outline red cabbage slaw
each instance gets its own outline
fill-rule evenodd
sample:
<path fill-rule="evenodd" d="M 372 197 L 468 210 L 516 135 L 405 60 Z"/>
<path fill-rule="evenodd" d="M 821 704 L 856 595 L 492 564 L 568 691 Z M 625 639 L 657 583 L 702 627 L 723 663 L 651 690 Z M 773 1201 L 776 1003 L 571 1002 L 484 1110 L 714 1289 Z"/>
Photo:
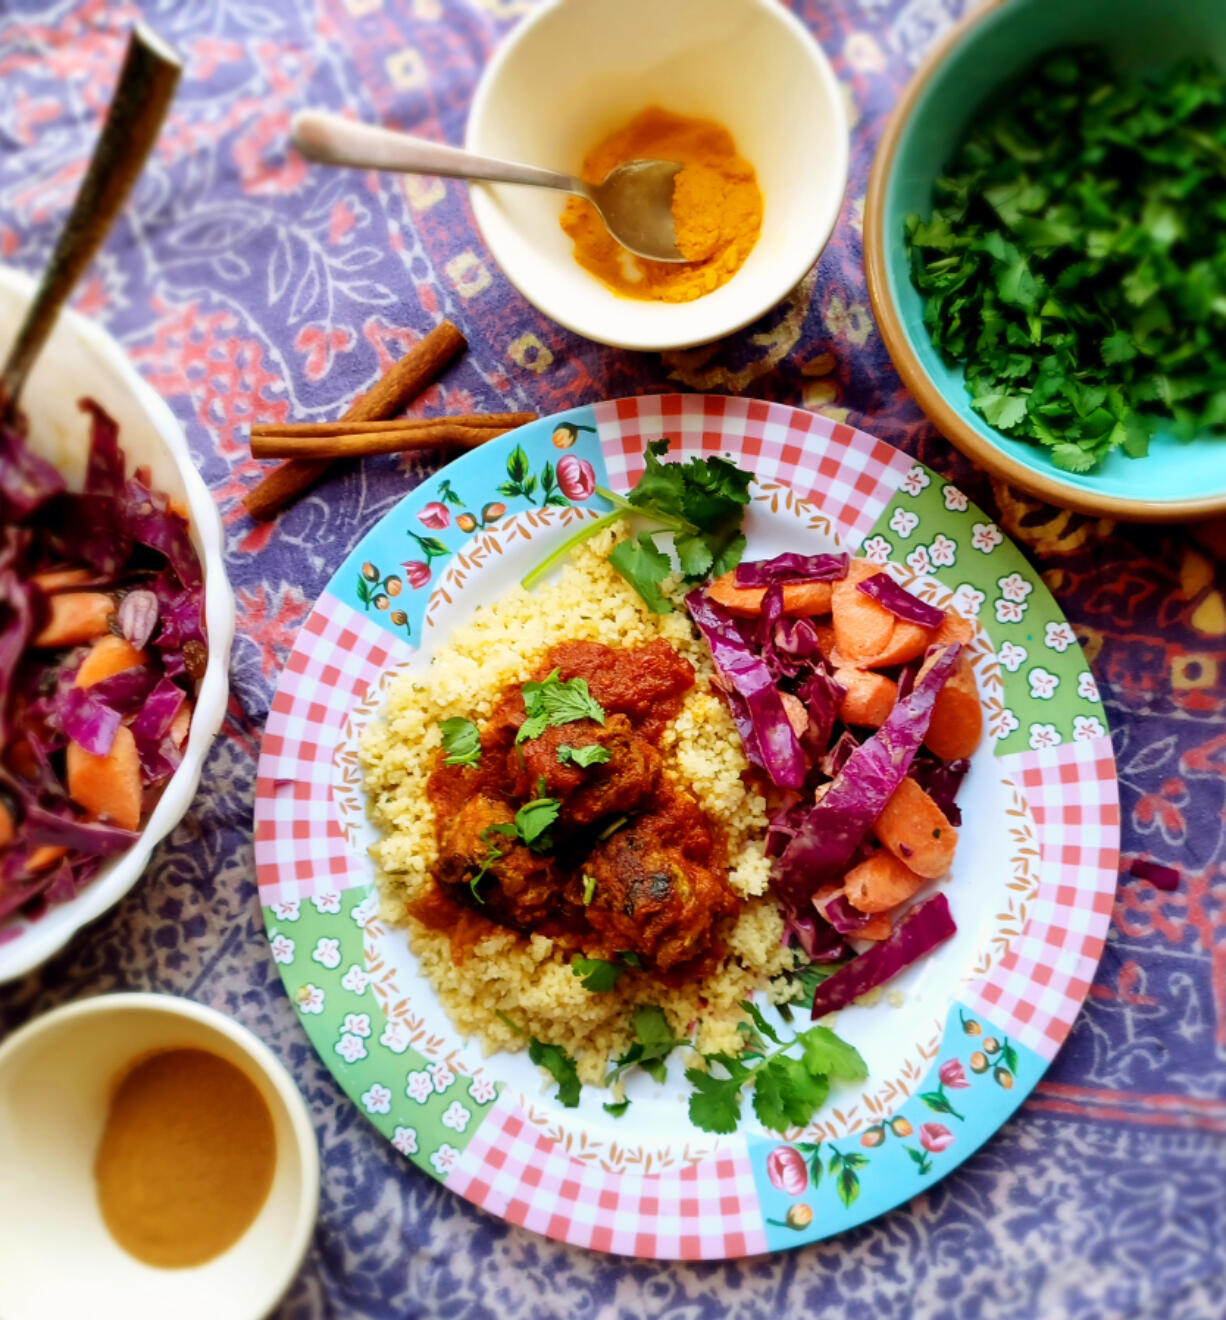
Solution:
<path fill-rule="evenodd" d="M 844 726 L 839 713 L 847 690 L 836 680 L 814 621 L 783 615 L 784 587 L 792 581 L 811 581 L 817 561 L 836 557 L 795 555 L 751 564 L 738 586 L 766 586 L 756 618 L 735 617 L 700 589 L 686 597 L 692 618 L 709 643 L 718 678 L 750 760 L 771 781 L 764 789 L 779 804 L 768 822 L 767 851 L 772 860 L 772 887 L 784 907 L 785 935 L 812 962 L 850 961 L 827 980 L 821 1003 L 842 1006 L 899 971 L 955 930 L 946 900 L 921 902 L 910 910 L 920 914 L 903 929 L 904 914 L 888 938 L 855 955 L 846 942 L 864 927 L 881 925 L 829 887 L 878 850 L 871 832 L 902 780 L 912 777 L 954 826 L 961 822 L 954 798 L 970 764 L 966 760 L 945 762 L 923 747 L 938 696 L 958 664 L 962 646 L 929 644 L 927 659 L 898 666 L 898 698 L 880 728 L 870 734 Z M 878 575 L 886 585 L 864 592 L 896 617 L 936 633 L 946 613 L 915 598 L 885 573 Z M 799 736 L 787 715 L 802 707 Z M 832 580 L 847 576 L 847 560 Z"/>
<path fill-rule="evenodd" d="M 81 407 L 90 414 L 91 438 L 84 489 L 69 493 L 60 473 L 31 449 L 18 431 L 0 427 L 0 921 L 76 895 L 105 859 L 129 848 L 138 833 L 93 816 L 70 796 L 66 760 L 71 743 L 93 757 L 107 757 L 122 726 L 130 731 L 140 766 L 141 824 L 180 762 L 195 686 L 207 663 L 202 571 L 185 518 L 141 470 L 127 477 L 116 424 L 96 402 L 84 400 Z M 75 682 L 92 640 L 39 641 L 56 607 L 54 598 L 79 593 L 113 602 L 114 609 L 94 631 L 125 638 L 146 660 L 83 687 Z"/>

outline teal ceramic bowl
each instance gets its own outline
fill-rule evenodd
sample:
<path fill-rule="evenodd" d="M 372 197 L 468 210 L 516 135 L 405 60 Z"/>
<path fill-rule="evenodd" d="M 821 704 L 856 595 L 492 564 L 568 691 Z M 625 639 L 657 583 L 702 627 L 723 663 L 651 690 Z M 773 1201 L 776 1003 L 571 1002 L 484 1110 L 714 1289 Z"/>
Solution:
<path fill-rule="evenodd" d="M 893 114 L 877 150 L 866 203 L 864 238 L 869 289 L 877 321 L 896 367 L 932 422 L 960 449 L 986 470 L 1052 503 L 1090 513 L 1139 521 L 1182 521 L 1226 513 L 1226 438 L 1207 436 L 1187 443 L 1160 433 L 1145 459 L 1130 459 L 1117 451 L 1093 473 L 1076 475 L 1058 470 L 1041 447 L 1010 439 L 985 423 L 971 408 L 960 368 L 947 367 L 933 346 L 922 320 L 922 301 L 911 283 L 902 226 L 908 213 L 930 211 L 933 183 L 949 162 L 976 111 L 1047 52 L 1071 44 L 1101 44 L 1122 68 L 1159 71 L 1189 54 L 1206 54 L 1226 67 L 1226 0 L 997 0 L 974 12 L 953 30 L 917 72 Z"/>

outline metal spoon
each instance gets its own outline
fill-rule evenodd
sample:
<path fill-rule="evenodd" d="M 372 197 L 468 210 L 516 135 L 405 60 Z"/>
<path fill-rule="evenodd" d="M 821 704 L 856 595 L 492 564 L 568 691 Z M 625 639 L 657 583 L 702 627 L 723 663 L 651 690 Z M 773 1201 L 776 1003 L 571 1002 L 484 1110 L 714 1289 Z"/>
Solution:
<path fill-rule="evenodd" d="M 0 374 L 0 423 L 12 416 L 29 371 L 77 281 L 106 236 L 150 152 L 176 88 L 182 65 L 174 50 L 140 22 L 133 29 L 116 88 L 85 177 Z"/>
<path fill-rule="evenodd" d="M 566 174 L 481 156 L 373 125 L 361 124 L 326 112 L 302 111 L 295 115 L 291 128 L 292 143 L 309 159 L 328 164 L 552 188 L 582 196 L 596 208 L 613 237 L 630 252 L 654 261 L 683 263 L 686 259 L 677 248 L 672 206 L 674 178 L 682 167 L 677 161 L 637 160 L 618 165 L 598 186 Z"/>

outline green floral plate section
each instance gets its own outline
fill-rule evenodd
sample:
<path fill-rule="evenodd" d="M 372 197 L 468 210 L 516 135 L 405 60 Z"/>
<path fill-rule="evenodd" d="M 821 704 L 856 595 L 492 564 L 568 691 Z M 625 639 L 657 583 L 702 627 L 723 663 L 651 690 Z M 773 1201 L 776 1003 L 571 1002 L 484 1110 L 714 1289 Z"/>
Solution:
<path fill-rule="evenodd" d="M 361 889 L 265 907 L 264 916 L 273 958 L 313 1045 L 350 1098 L 400 1152 L 442 1179 L 451 1170 L 497 1096 L 498 1086 L 485 1078 L 473 1079 L 458 1071 L 450 1057 L 430 1061 L 409 1044 L 407 1029 L 389 1020 L 376 999 L 366 964 L 363 935 L 366 921 L 376 914 L 377 904 Z"/>

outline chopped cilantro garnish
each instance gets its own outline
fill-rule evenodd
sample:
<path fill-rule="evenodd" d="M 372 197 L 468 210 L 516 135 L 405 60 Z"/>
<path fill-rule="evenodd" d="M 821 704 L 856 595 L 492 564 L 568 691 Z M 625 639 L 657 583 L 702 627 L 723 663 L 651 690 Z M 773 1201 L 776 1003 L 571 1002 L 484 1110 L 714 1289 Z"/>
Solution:
<path fill-rule="evenodd" d="M 563 725 L 589 718 L 603 725 L 605 718 L 604 709 L 590 694 L 586 680 L 582 678 L 561 681 L 560 669 L 555 669 L 543 680 L 524 683 L 521 689 L 525 706 L 526 717 L 517 734 L 516 746 L 529 739 L 540 737 L 547 727 Z"/>
<path fill-rule="evenodd" d="M 629 1099 L 624 1098 L 616 1102 L 606 1102 L 601 1106 L 605 1111 L 615 1118 L 623 1115 L 629 1107 L 631 1103 Z"/>
<path fill-rule="evenodd" d="M 515 829 L 522 842 L 535 851 L 547 851 L 552 845 L 547 832 L 556 820 L 561 808 L 561 802 L 550 797 L 543 796 L 525 804 L 515 814 Z"/>
<path fill-rule="evenodd" d="M 583 894 L 582 901 L 584 906 L 590 905 L 594 896 L 596 888 L 596 881 L 594 877 L 588 874 L 584 874 L 582 878 L 583 880 Z"/>
<path fill-rule="evenodd" d="M 609 749 L 598 744 L 576 747 L 562 743 L 557 750 L 557 758 L 560 764 L 572 763 L 582 768 L 587 768 L 593 765 L 607 763 L 611 756 Z"/>
<path fill-rule="evenodd" d="M 612 990 L 627 968 L 625 964 L 599 959 L 591 959 L 577 954 L 572 960 L 571 967 L 575 976 L 580 978 L 584 989 L 593 993 L 602 993 Z"/>
<path fill-rule="evenodd" d="M 653 1005 L 643 1005 L 634 1011 L 632 1018 L 635 1040 L 623 1055 L 614 1061 L 614 1066 L 606 1079 L 606 1085 L 613 1085 L 630 1067 L 639 1066 L 661 1084 L 666 1078 L 666 1059 L 673 1049 L 690 1043 L 688 1039 L 674 1037 L 662 1009 Z"/>
<path fill-rule="evenodd" d="M 1159 428 L 1187 440 L 1206 430 L 1226 432 L 1226 342 L 1220 330 L 1226 301 L 1226 74 L 1207 59 L 1188 59 L 1156 79 L 1118 72 L 1099 49 L 1088 48 L 1048 54 L 997 108 L 977 116 L 954 161 L 936 184 L 933 213 L 926 221 L 912 214 L 905 224 L 915 286 L 924 298 L 924 323 L 946 362 L 962 364 L 972 405 L 988 423 L 1012 437 L 1044 445 L 1056 467 L 1075 473 L 1092 471 L 1113 450 L 1140 457 Z"/>
<path fill-rule="evenodd" d="M 469 884 L 472 895 L 478 902 L 485 904 L 478 891 L 478 886 L 489 872 L 494 863 L 501 859 L 505 854 L 495 841 L 495 836 L 514 838 L 516 834 L 516 826 L 508 824 L 493 824 L 482 830 L 479 837 L 487 846 L 487 852 L 478 869 L 470 879 Z"/>
<path fill-rule="evenodd" d="M 704 1056 L 706 1068 L 689 1068 L 685 1075 L 694 1087 L 689 1103 L 690 1120 L 703 1131 L 726 1134 L 735 1130 L 740 1120 L 743 1090 L 752 1087 L 754 1112 L 765 1127 L 778 1132 L 806 1125 L 828 1096 L 830 1079 L 853 1081 L 867 1077 L 867 1068 L 857 1051 L 824 1026 L 811 1027 L 784 1042 L 755 1007 L 747 1002 L 742 1004 L 753 1020 L 753 1027 L 746 1027 L 747 1047 L 740 1057 L 723 1052 Z M 798 1044 L 803 1050 L 799 1058 L 789 1053 Z M 773 1049 L 766 1048 L 763 1036 L 776 1043 Z"/>
<path fill-rule="evenodd" d="M 481 748 L 479 731 L 476 725 L 470 720 L 460 717 L 453 717 L 440 722 L 443 749 L 445 753 L 444 764 L 475 766 L 480 762 Z"/>
<path fill-rule="evenodd" d="M 578 1106 L 581 1090 L 575 1062 L 562 1047 L 543 1043 L 533 1036 L 529 1046 L 529 1056 L 532 1063 L 547 1070 L 558 1084 L 557 1098 L 564 1107 L 573 1108 Z"/>
<path fill-rule="evenodd" d="M 626 498 L 599 486 L 596 492 L 614 507 L 611 513 L 589 522 L 524 578 L 523 586 L 530 590 L 550 569 L 578 545 L 605 528 L 631 516 L 645 517 L 659 526 L 617 544 L 608 561 L 633 586 L 654 613 L 669 613 L 673 607 L 660 586 L 673 570 L 668 556 L 656 547 L 653 538 L 663 532 L 674 533 L 674 547 L 685 581 L 694 582 L 729 571 L 739 562 L 745 546 L 741 525 L 753 475 L 720 457 L 693 458 L 685 462 L 664 463 L 659 460 L 669 449 L 667 438 L 649 443 L 645 453 L 645 472 Z"/>

